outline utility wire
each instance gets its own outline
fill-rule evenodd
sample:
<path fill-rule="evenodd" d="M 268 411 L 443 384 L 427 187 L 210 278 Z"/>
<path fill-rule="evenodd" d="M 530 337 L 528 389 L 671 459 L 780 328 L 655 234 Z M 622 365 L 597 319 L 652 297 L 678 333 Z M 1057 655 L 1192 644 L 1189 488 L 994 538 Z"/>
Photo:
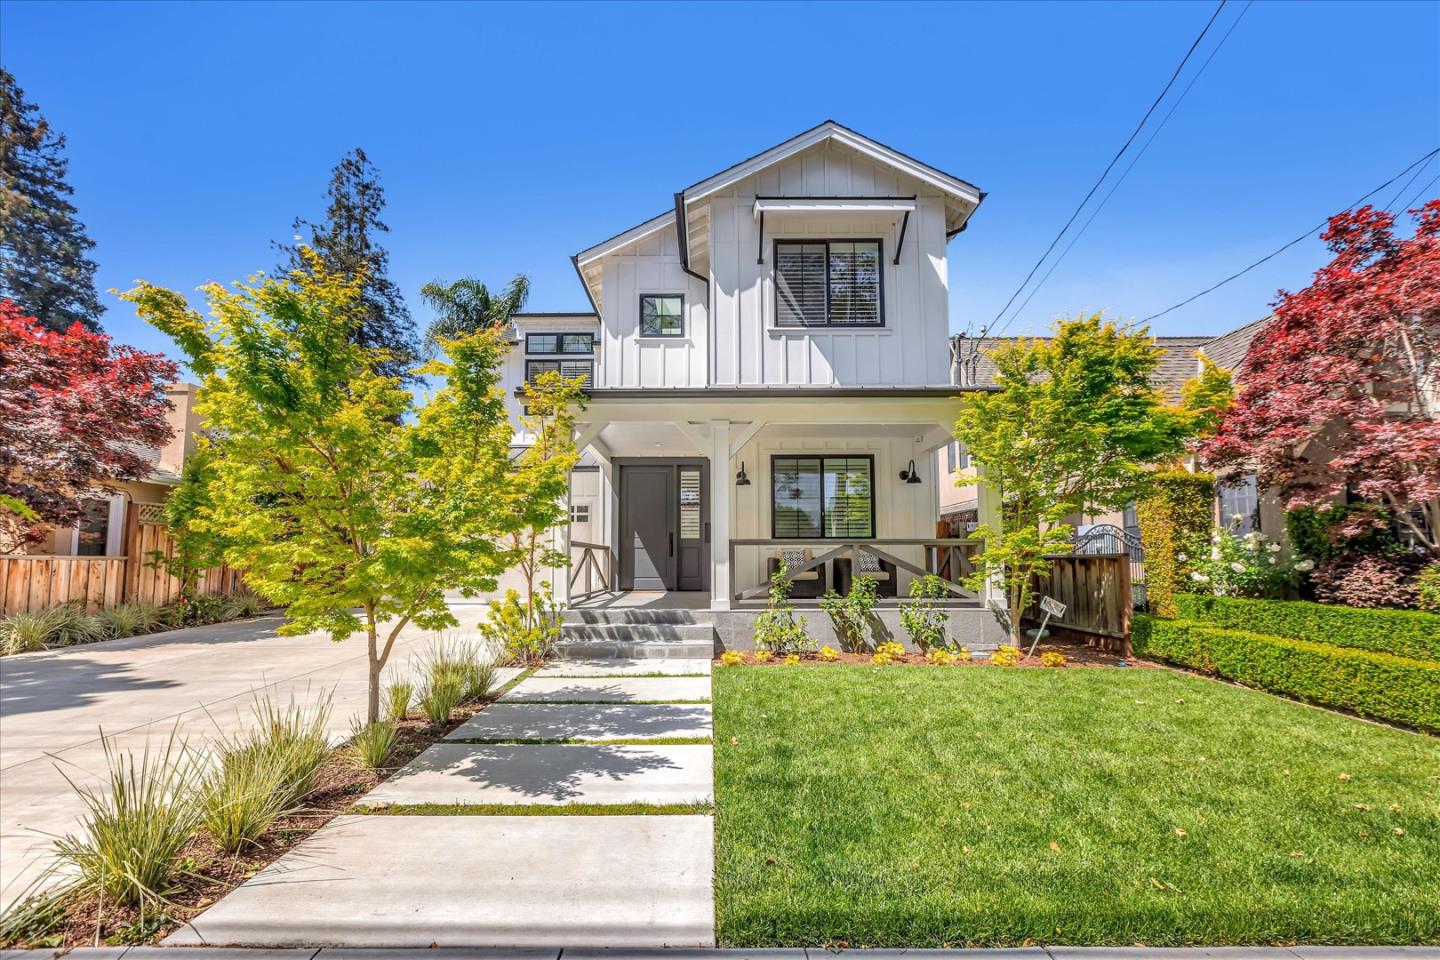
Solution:
<path fill-rule="evenodd" d="M 1274 251 L 1215 284 L 1165 309 L 1146 317 L 1143 322 L 1154 320 L 1186 305 L 1214 291 L 1274 258 L 1295 245 L 1309 238 L 1329 224 L 1331 217 L 1327 217 L 1322 222 Z M 1420 165 L 1427 162 L 1440 153 L 1440 148 L 1436 148 L 1412 163 L 1398 174 L 1367 193 L 1344 209 L 1354 209 L 1376 194 L 1390 186 Z M 1440 180 L 1440 175 L 1437 175 L 1436 180 Z M 1428 189 L 1428 185 L 1421 190 Z"/>
<path fill-rule="evenodd" d="M 1213 60 L 1255 1 L 1249 0 L 1184 89 L 1095 209 L 1042 277 L 1002 327 L 1007 326 L 1021 314 L 1094 221 L 1143 156 Z"/>
<path fill-rule="evenodd" d="M 1424 172 L 1433 158 L 1427 160 L 1396 192 L 1389 202 L 1385 205 L 1385 209 L 1393 214 L 1401 212 L 1395 209 L 1395 204 L 1406 191 L 1408 191 L 1413 184 Z"/>
<path fill-rule="evenodd" d="M 1179 75 L 1229 0 L 1220 0 L 1210 19 L 1187 51 L 1163 88 L 1120 149 L 1111 160 L 1099 178 L 1091 188 L 1024 279 L 997 314 L 992 324 L 999 320 L 1004 315 L 1069 229 L 1112 170 L 1137 137 L 1144 126 L 1174 84 Z"/>
<path fill-rule="evenodd" d="M 1440 174 L 1428 181 L 1416 194 L 1414 194 L 1401 209 L 1405 211 L 1415 208 L 1416 204 L 1425 193 L 1440 180 Z"/>

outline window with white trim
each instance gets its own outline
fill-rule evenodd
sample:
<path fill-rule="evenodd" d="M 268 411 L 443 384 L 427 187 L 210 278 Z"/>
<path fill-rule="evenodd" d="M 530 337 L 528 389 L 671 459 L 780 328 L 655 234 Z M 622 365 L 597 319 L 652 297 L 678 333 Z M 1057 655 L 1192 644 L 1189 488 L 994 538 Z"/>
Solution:
<path fill-rule="evenodd" d="M 1257 476 L 1251 472 L 1243 475 L 1220 479 L 1216 486 L 1220 525 L 1237 534 L 1243 534 L 1260 531 Z"/>
<path fill-rule="evenodd" d="M 775 323 L 777 327 L 876 327 L 884 324 L 881 242 L 877 240 L 838 240 L 790 241 L 776 240 L 774 262 L 776 304 Z"/>

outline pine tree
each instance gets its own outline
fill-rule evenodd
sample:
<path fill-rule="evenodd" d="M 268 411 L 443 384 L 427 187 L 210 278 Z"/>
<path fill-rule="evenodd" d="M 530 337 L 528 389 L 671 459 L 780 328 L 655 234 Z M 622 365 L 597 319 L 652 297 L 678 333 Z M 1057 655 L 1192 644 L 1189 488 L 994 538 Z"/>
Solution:
<path fill-rule="evenodd" d="M 385 351 L 388 358 L 376 364 L 378 372 L 410 382 L 415 379 L 409 372 L 420 360 L 415 326 L 398 287 L 388 278 L 388 252 L 378 243 L 378 235 L 390 229 L 380 218 L 385 202 L 377 171 L 362 149 L 356 148 L 334 167 L 327 195 L 329 199 L 325 222 L 316 224 L 297 217 L 293 225 L 299 243 L 301 231 L 310 232 L 306 242 L 329 272 L 351 277 L 366 273 L 361 291 L 359 317 L 352 339 L 357 345 Z M 281 268 L 285 273 L 308 269 L 296 246 L 278 245 L 289 259 Z"/>
<path fill-rule="evenodd" d="M 12 73 L 0 67 L 0 296 L 14 301 L 25 315 L 34 316 L 45 328 L 61 333 L 77 321 L 92 333 L 100 330 L 99 318 L 103 311 L 94 283 L 95 262 L 86 255 L 95 246 L 76 217 L 76 209 L 69 199 L 74 190 L 66 181 L 65 137 L 52 129 L 33 103 L 27 103 Z"/>

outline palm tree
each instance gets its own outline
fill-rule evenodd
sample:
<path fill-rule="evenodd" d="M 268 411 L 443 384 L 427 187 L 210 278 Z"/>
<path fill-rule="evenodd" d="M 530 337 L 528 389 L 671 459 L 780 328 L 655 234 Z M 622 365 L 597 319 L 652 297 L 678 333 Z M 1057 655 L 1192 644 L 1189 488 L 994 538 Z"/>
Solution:
<path fill-rule="evenodd" d="M 436 311 L 437 315 L 425 332 L 425 346 L 433 352 L 441 338 L 450 338 L 507 323 L 512 315 L 522 309 L 528 297 L 529 279 L 521 273 L 515 277 L 498 296 L 491 293 L 483 282 L 466 277 L 449 284 L 433 281 L 424 285 L 420 291 L 423 299 Z"/>

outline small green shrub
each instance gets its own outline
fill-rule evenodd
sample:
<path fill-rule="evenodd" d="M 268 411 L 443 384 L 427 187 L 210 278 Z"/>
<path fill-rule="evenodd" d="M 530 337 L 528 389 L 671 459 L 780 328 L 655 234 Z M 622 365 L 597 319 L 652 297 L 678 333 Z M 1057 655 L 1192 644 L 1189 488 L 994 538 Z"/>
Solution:
<path fill-rule="evenodd" d="M 327 692 L 311 707 L 304 707 L 292 700 L 284 706 L 278 706 L 268 698 L 257 697 L 252 706 L 253 728 L 233 739 L 228 750 L 222 757 L 222 763 L 262 764 L 265 756 L 275 757 L 280 769 L 282 809 L 292 808 L 312 792 L 330 751 L 326 729 L 331 709 L 331 696 Z"/>
<path fill-rule="evenodd" d="M 949 651 L 955 644 L 947 638 L 948 613 L 938 602 L 948 597 L 950 592 L 944 580 L 932 574 L 911 580 L 909 594 L 912 602 L 901 608 L 901 622 L 911 639 L 923 653 L 928 653 L 933 647 Z"/>
<path fill-rule="evenodd" d="M 225 596 L 225 620 L 231 620 L 251 618 L 259 614 L 264 606 L 262 599 L 258 595 L 251 593 L 233 593 Z"/>
<path fill-rule="evenodd" d="M 98 614 L 105 636 L 109 638 L 121 638 L 146 634 L 159 629 L 163 623 L 159 606 L 141 601 L 128 601 Z"/>
<path fill-rule="evenodd" d="M 1225 629 L 1189 621 L 1175 621 L 1140 615 L 1132 623 L 1132 641 L 1137 654 L 1182 665 L 1233 681 L 1320 705 L 1432 732 L 1440 732 L 1440 663 L 1281 637 Z"/>
<path fill-rule="evenodd" d="M 1151 612 L 1166 616 L 1174 616 L 1173 596 L 1184 589 L 1193 566 L 1187 561 L 1194 545 L 1202 541 L 1211 528 L 1214 497 L 1214 477 L 1208 474 L 1192 473 L 1179 469 L 1155 471 L 1151 476 L 1152 485 L 1149 495 L 1135 504 L 1145 553 L 1146 603 Z"/>
<path fill-rule="evenodd" d="M 1419 574 L 1416 581 L 1417 605 L 1421 611 L 1433 614 L 1440 614 L 1440 562 L 1428 564 Z"/>
<path fill-rule="evenodd" d="M 292 775 L 289 737 L 266 737 L 244 734 L 221 741 L 216 747 L 217 764 L 202 780 L 197 792 L 202 825 L 211 838 L 226 852 L 234 854 L 255 843 L 276 820 L 290 809 L 293 792 L 288 780 Z"/>
<path fill-rule="evenodd" d="M 394 747 L 397 737 L 398 729 L 394 722 L 381 721 L 367 724 L 357 722 L 353 727 L 351 741 L 352 755 L 357 764 L 365 769 L 374 770 L 382 768 Z"/>
<path fill-rule="evenodd" d="M 465 682 L 463 677 L 457 674 L 448 672 L 428 677 L 422 686 L 418 702 L 420 709 L 432 727 L 440 728 L 448 724 L 453 711 L 465 698 Z"/>
<path fill-rule="evenodd" d="M 459 639 L 440 638 L 431 643 L 422 660 L 422 673 L 427 679 L 426 691 L 444 678 L 453 678 L 460 692 L 460 701 L 482 699 L 488 696 L 494 684 L 495 665 L 486 645 Z"/>
<path fill-rule="evenodd" d="M 37 611 L 17 613 L 0 621 L 0 651 L 7 655 L 45 650 L 53 644 L 57 644 L 64 618 L 61 608 L 51 607 Z"/>
<path fill-rule="evenodd" d="M 1227 629 L 1244 630 L 1291 639 L 1311 641 L 1416 659 L 1440 660 L 1440 616 L 1423 612 L 1370 609 L 1325 605 L 1309 602 L 1181 595 L 1175 599 L 1181 619 L 1205 623 Z"/>
<path fill-rule="evenodd" d="M 1300 507 L 1287 511 L 1285 518 L 1287 535 L 1293 553 L 1319 564 L 1345 556 L 1393 553 L 1402 548 L 1390 528 L 1391 512 L 1375 504 L 1357 502 L 1352 504 L 1337 504 L 1324 508 Z"/>
<path fill-rule="evenodd" d="M 108 901 L 149 910 L 165 900 L 172 891 L 181 853 L 199 829 L 199 809 L 192 796 L 193 765 L 188 749 L 172 735 L 163 749 L 154 752 L 147 746 L 140 756 L 116 753 L 111 739 L 102 739 L 108 773 L 106 787 L 95 788 L 72 785 L 87 809 L 78 831 L 55 842 L 55 852 L 60 862 L 76 871 L 81 888 Z"/>
<path fill-rule="evenodd" d="M 192 598 L 185 609 L 184 620 L 199 625 L 221 622 L 231 619 L 232 608 L 228 597 L 220 594 L 203 594 Z"/>
<path fill-rule="evenodd" d="M 767 608 L 758 615 L 755 622 L 755 641 L 757 648 L 783 655 L 808 651 L 814 648 L 814 642 L 807 634 L 807 621 L 805 617 L 796 614 L 789 600 L 790 582 L 786 580 L 789 566 L 782 560 L 775 574 L 771 577 Z"/>
<path fill-rule="evenodd" d="M 844 649 L 850 652 L 872 651 L 876 644 L 873 611 L 878 602 L 877 584 L 871 577 L 857 576 L 852 579 L 850 592 L 843 597 L 829 589 L 821 599 L 820 606 L 832 619 L 839 639 Z"/>
<path fill-rule="evenodd" d="M 55 608 L 59 613 L 59 623 L 56 636 L 51 645 L 65 646 L 92 642 L 104 638 L 104 624 L 98 616 L 86 612 L 80 603 L 66 603 Z"/>
<path fill-rule="evenodd" d="M 492 600 L 489 605 L 490 618 L 476 626 L 482 636 L 497 649 L 504 651 L 506 661 L 525 666 L 539 666 L 550 656 L 561 632 L 561 607 L 553 601 L 549 581 L 542 581 L 530 599 L 529 607 L 522 601 L 519 592 L 513 589 L 507 590 L 503 600 Z"/>
<path fill-rule="evenodd" d="M 386 718 L 393 723 L 397 723 L 405 719 L 409 712 L 414 696 L 414 684 L 408 681 L 397 681 L 388 686 L 385 693 L 386 703 Z"/>

